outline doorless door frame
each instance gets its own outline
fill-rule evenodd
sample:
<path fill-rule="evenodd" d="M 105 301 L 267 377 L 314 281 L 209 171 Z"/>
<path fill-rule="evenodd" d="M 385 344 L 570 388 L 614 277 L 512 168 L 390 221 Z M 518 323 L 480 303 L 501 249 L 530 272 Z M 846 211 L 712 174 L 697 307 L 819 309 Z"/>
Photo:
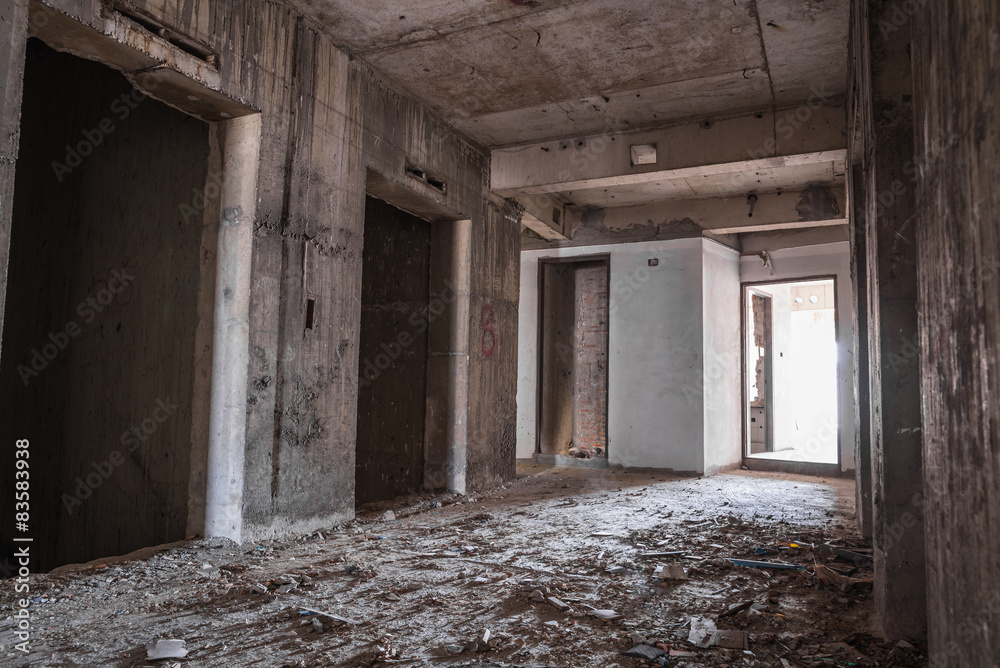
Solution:
<path fill-rule="evenodd" d="M 536 410 L 535 431 L 536 435 L 534 453 L 537 457 L 541 452 L 543 382 L 544 312 L 544 268 L 546 264 L 569 264 L 601 261 L 605 263 L 607 282 L 608 332 L 605 350 L 605 362 L 606 366 L 604 394 L 605 444 L 605 460 L 610 462 L 610 440 L 608 428 L 610 397 L 610 338 L 611 260 L 610 253 L 561 257 L 539 258 L 538 267 L 537 290 L 538 288 L 536 339 L 537 343 L 536 366 Z"/>
<path fill-rule="evenodd" d="M 192 442 L 187 533 L 229 538 L 239 543 L 243 533 L 242 518 L 244 466 L 247 425 L 246 409 L 249 356 L 251 266 L 261 132 L 260 112 L 221 92 L 221 78 L 216 65 L 178 47 L 114 10 L 104 16 L 101 31 L 35 0 L 29 3 L 28 33 L 54 49 L 92 60 L 122 72 L 134 86 L 150 97 L 211 124 L 220 140 L 222 173 L 219 196 L 218 243 L 213 321 L 212 373 L 207 444 Z"/>
<path fill-rule="evenodd" d="M 741 374 L 742 454 L 743 465 L 754 470 L 777 471 L 837 477 L 842 475 L 841 429 L 839 410 L 841 373 L 839 361 L 839 354 L 841 343 L 840 329 L 839 282 L 836 274 L 823 274 L 758 281 L 741 282 Z M 835 378 L 838 407 L 836 439 L 837 463 L 798 462 L 794 460 L 762 459 L 748 456 L 749 446 L 748 419 L 747 368 L 747 296 L 750 289 L 759 286 L 803 283 L 816 281 L 832 281 L 834 288 L 834 324 L 835 344 L 838 355 Z M 768 419 L 770 430 L 773 420 Z"/>

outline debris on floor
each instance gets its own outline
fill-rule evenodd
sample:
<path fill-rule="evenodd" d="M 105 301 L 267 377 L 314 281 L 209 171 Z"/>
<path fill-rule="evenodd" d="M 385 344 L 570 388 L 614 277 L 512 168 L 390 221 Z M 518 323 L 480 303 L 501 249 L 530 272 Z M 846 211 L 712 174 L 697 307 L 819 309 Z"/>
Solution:
<path fill-rule="evenodd" d="M 308 668 L 413 665 L 582 667 L 699 666 L 888 667 L 927 666 L 924 647 L 885 642 L 875 636 L 869 548 L 853 530 L 853 483 L 752 472 L 701 478 L 606 470 L 521 466 L 519 480 L 490 494 L 418 496 L 392 500 L 394 521 L 386 521 L 389 502 L 360 508 L 355 521 L 306 535 L 241 546 L 225 540 L 194 540 L 129 561 L 98 562 L 31 577 L 34 654 L 22 664 L 6 639 L 15 626 L 11 615 L 0 621 L 1 665 L 110 665 L 140 668 L 155 660 L 133 637 L 186 638 L 185 665 L 267 666 Z M 0 605 L 13 610 L 13 588 L 0 588 Z"/>

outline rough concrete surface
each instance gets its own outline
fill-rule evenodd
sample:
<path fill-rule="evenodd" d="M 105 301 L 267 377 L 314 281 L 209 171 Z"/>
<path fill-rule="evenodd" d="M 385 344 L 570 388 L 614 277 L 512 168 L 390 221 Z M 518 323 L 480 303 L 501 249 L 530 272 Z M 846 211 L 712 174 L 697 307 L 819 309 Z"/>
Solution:
<path fill-rule="evenodd" d="M 696 479 L 657 474 L 544 468 L 524 465 L 516 482 L 483 496 L 416 497 L 364 508 L 356 521 L 283 541 L 237 546 L 224 540 L 196 541 L 31 577 L 32 610 L 36 624 L 31 665 L 145 666 L 147 645 L 164 638 L 185 640 L 188 666 L 366 666 L 370 665 L 621 666 L 650 665 L 621 655 L 642 639 L 681 654 L 671 666 L 798 665 L 924 666 L 919 650 L 885 644 L 873 638 L 870 567 L 834 558 L 821 544 L 856 545 L 851 482 L 751 473 Z M 749 632 L 748 649 L 695 648 L 687 639 L 692 616 L 710 617 L 720 629 Z M 11 651 L 11 620 L 0 622 L 0 663 L 6 666 L 30 665 Z M 732 566 L 727 557 L 797 564 L 807 570 L 783 571 Z M 662 565 L 683 569 L 686 580 L 665 580 L 653 573 Z M 14 592 L 4 589 L 0 603 L 9 606 Z M 392 507 L 396 520 L 385 520 L 384 511 Z M 767 548 L 770 554 L 755 556 L 755 548 Z M 642 556 L 677 551 L 685 555 Z"/>

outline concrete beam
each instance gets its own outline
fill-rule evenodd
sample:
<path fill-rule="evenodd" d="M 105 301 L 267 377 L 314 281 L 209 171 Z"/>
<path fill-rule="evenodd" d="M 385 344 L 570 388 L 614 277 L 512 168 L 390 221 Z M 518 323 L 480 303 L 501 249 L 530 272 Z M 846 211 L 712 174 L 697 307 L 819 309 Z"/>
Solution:
<path fill-rule="evenodd" d="M 804 104 L 795 109 L 710 121 L 683 124 L 635 133 L 612 132 L 569 140 L 545 142 L 521 147 L 494 150 L 491 155 L 491 188 L 499 194 L 508 197 L 584 189 L 632 185 L 711 174 L 720 174 L 841 160 L 846 158 L 846 129 L 843 109 L 823 106 L 817 102 Z M 633 166 L 631 147 L 635 145 L 656 145 L 656 161 L 650 164 Z"/>
<path fill-rule="evenodd" d="M 565 205 L 560 201 L 550 196 L 523 196 L 515 199 L 523 208 L 521 223 L 546 240 L 566 240 L 565 218 Z"/>
<path fill-rule="evenodd" d="M 759 195 L 750 216 L 750 206 L 745 197 L 718 198 L 703 200 L 671 200 L 648 205 L 602 209 L 574 207 L 567 207 L 567 227 L 575 232 L 577 228 L 599 226 L 612 235 L 649 226 L 666 227 L 689 227 L 693 230 L 719 235 L 753 233 L 847 225 L 844 188 L 815 187 L 804 191 Z"/>

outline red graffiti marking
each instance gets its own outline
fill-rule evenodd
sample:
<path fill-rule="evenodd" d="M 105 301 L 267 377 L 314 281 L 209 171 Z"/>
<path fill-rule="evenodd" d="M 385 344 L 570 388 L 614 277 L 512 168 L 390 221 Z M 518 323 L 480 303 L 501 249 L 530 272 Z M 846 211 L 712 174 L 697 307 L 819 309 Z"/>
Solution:
<path fill-rule="evenodd" d="M 492 326 L 495 320 L 495 312 L 491 305 L 487 303 L 482 308 L 480 320 L 480 325 L 482 330 L 481 345 L 482 351 L 485 357 L 490 358 L 494 355 L 497 345 L 497 338 Z"/>

